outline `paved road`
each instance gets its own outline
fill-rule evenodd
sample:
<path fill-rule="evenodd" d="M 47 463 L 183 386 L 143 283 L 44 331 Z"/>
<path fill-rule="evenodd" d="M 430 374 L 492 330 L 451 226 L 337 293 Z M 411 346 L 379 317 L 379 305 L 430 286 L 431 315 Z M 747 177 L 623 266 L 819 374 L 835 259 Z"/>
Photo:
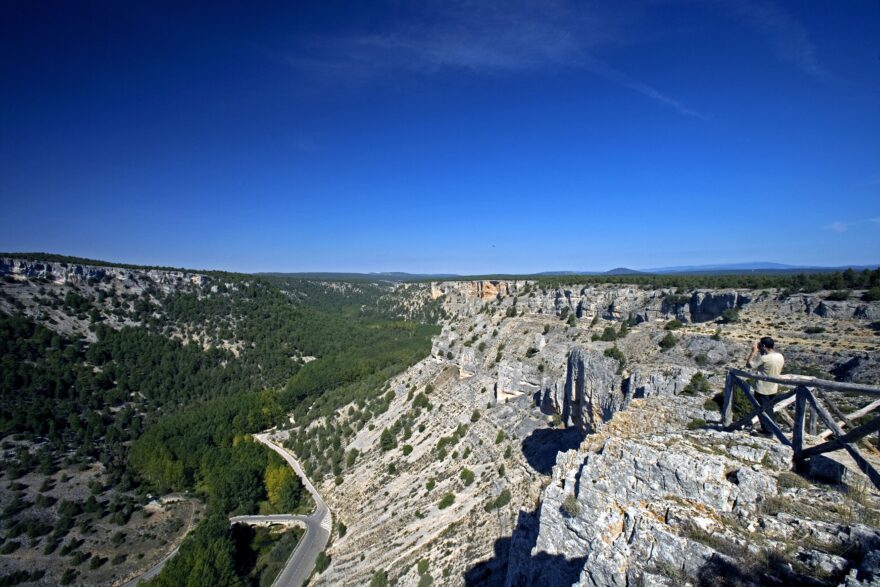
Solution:
<path fill-rule="evenodd" d="M 305 583 L 314 568 L 318 554 L 326 548 L 332 526 L 332 516 L 326 504 L 302 470 L 298 462 L 284 449 L 273 441 L 269 433 L 256 434 L 254 438 L 280 455 L 294 469 L 315 501 L 316 509 L 312 514 L 307 516 L 284 514 L 261 516 L 237 516 L 230 519 L 231 523 L 244 523 L 254 525 L 269 525 L 273 524 L 294 525 L 305 525 L 306 532 L 288 559 L 284 568 L 272 584 L 272 587 L 299 587 Z M 178 552 L 179 546 L 147 572 L 124 585 L 124 587 L 132 587 L 157 575 L 168 561 Z"/>
<path fill-rule="evenodd" d="M 264 523 L 277 519 L 279 523 L 301 523 L 306 525 L 306 532 L 289 558 L 284 568 L 273 583 L 273 587 L 301 587 L 312 573 L 318 554 L 324 550 L 328 542 L 332 525 L 332 517 L 328 507 L 301 468 L 298 462 L 284 449 L 273 442 L 269 433 L 261 433 L 254 436 L 257 440 L 276 452 L 290 464 L 314 499 L 316 506 L 315 512 L 308 516 L 283 515 L 269 516 L 243 516 L 253 523 Z"/>

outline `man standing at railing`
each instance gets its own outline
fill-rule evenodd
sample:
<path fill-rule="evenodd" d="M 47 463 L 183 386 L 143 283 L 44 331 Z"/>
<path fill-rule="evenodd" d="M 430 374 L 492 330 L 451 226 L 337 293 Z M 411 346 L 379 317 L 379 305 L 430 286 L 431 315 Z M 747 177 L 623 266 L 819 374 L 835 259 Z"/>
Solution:
<path fill-rule="evenodd" d="M 759 374 L 776 377 L 781 374 L 784 364 L 784 356 L 775 350 L 775 344 L 772 338 L 766 336 L 755 342 L 748 357 L 746 367 L 756 370 Z M 755 396 L 763 407 L 772 400 L 778 389 L 778 384 L 760 380 L 756 382 Z M 762 431 L 769 434 L 770 432 L 759 418 Z"/>

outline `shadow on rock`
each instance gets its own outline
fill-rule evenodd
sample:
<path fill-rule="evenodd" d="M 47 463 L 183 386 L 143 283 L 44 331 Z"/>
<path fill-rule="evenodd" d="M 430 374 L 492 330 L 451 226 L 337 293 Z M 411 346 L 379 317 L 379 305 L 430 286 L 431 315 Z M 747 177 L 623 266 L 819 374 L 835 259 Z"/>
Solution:
<path fill-rule="evenodd" d="M 520 511 L 512 536 L 499 538 L 494 545 L 494 557 L 477 564 L 466 572 L 464 578 L 466 587 L 499 587 L 508 584 L 514 587 L 522 587 L 538 585 L 548 585 L 566 587 L 578 582 L 587 557 L 568 559 L 561 555 L 553 555 L 543 552 L 533 556 L 531 552 L 537 542 L 539 509 L 534 512 Z"/>
<path fill-rule="evenodd" d="M 523 454 L 530 465 L 535 471 L 544 475 L 549 475 L 556 462 L 556 457 L 559 452 L 578 448 L 585 437 L 583 433 L 576 428 L 558 429 L 542 428 L 536 430 L 522 441 L 521 447 Z"/>

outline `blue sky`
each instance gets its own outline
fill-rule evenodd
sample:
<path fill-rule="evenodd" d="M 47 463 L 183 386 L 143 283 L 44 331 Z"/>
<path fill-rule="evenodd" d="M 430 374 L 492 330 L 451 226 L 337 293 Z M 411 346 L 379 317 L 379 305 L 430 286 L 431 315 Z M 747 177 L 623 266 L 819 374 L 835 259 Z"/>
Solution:
<path fill-rule="evenodd" d="M 873 0 L 766 2 L 754 0 L 490 1 L 208 3 L 158 2 L 31 2 L 0 2 L 0 251 L 38 250 L 126 262 L 248 271 L 386 271 L 475 273 L 632 268 L 751 261 L 832 265 L 880 263 L 880 3 Z"/>

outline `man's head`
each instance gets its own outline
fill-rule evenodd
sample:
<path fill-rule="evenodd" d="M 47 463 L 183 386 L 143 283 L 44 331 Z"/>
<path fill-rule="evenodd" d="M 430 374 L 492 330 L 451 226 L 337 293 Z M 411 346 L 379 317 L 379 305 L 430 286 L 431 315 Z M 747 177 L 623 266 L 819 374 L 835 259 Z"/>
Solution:
<path fill-rule="evenodd" d="M 772 351 L 775 345 L 774 340 L 770 337 L 765 336 L 761 338 L 758 344 L 759 350 L 766 351 Z"/>

